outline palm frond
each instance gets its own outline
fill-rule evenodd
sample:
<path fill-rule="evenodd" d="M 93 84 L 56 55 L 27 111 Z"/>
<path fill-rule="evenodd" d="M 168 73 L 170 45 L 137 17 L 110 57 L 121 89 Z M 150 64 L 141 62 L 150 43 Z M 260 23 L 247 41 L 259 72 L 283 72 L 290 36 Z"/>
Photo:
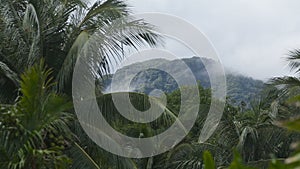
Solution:
<path fill-rule="evenodd" d="M 28 65 L 32 65 L 40 56 L 39 49 L 40 49 L 39 45 L 40 41 L 40 25 L 38 17 L 34 7 L 32 4 L 27 4 L 27 5 L 23 20 L 23 28 L 28 37 L 28 41 L 29 40 L 31 44 L 29 53 L 28 58 Z"/>
<path fill-rule="evenodd" d="M 81 51 L 86 44 L 89 38 L 89 34 L 87 32 L 83 31 L 77 38 L 75 42 L 74 42 L 67 55 L 59 72 L 58 75 L 57 79 L 58 83 L 58 88 L 62 90 L 64 87 L 66 83 L 70 82 L 71 77 L 73 68 L 78 57 Z"/>
<path fill-rule="evenodd" d="M 200 169 L 204 168 L 203 164 L 202 153 L 206 150 L 204 150 L 206 146 L 205 146 L 198 144 L 196 145 L 192 144 L 188 144 L 185 143 L 181 144 L 176 147 L 168 153 L 166 162 L 164 168 L 171 169 L 175 168 L 178 169 L 183 169 L 187 168 L 196 169 Z"/>
<path fill-rule="evenodd" d="M 82 128 L 78 121 L 77 120 L 74 124 L 74 129 L 73 130 L 78 140 L 77 144 L 82 148 L 82 151 L 79 151 L 77 147 L 72 146 L 70 150 L 66 151 L 74 160 L 71 168 L 77 169 L 86 168 L 95 168 L 94 164 L 91 166 L 92 163 L 94 163 L 102 168 L 124 169 L 137 169 L 136 165 L 133 159 L 125 158 L 114 155 L 106 151 L 101 148 L 88 137 Z M 113 138 L 110 141 L 114 142 Z M 82 153 L 83 150 L 86 154 Z M 90 161 L 91 159 L 95 162 Z"/>
<path fill-rule="evenodd" d="M 285 76 L 283 77 L 279 77 L 273 78 L 270 80 L 269 80 L 268 84 L 276 86 L 285 93 L 291 90 L 300 86 L 300 82 L 299 78 L 290 76 Z"/>
<path fill-rule="evenodd" d="M 93 5 L 88 11 L 84 18 L 81 22 L 79 26 L 80 27 L 84 26 L 85 25 L 90 25 L 90 26 L 95 24 L 95 21 L 98 21 L 97 25 L 98 24 L 108 23 L 111 22 L 116 19 L 127 16 L 129 13 L 129 11 L 127 5 L 123 1 L 117 0 L 107 0 L 103 2 L 102 0 L 97 0 Z"/>
<path fill-rule="evenodd" d="M 3 77 L 3 75 L 13 82 L 16 87 L 20 86 L 19 85 L 19 78 L 17 74 L 17 73 L 12 70 L 4 63 L 0 61 L 0 73 Z"/>
<path fill-rule="evenodd" d="M 24 63 L 28 62 L 27 61 L 27 57 L 26 54 L 28 54 L 29 50 L 29 46 L 30 46 L 26 39 L 24 32 L 22 20 L 22 13 L 16 9 L 14 8 L 18 5 L 15 4 L 11 1 L 1 1 L 0 9 L 1 27 L 1 31 L 0 35 L 3 40 L 2 39 L 2 44 L 3 48 L 1 50 L 1 57 L 5 57 L 5 63 L 10 64 L 8 65 L 13 65 L 18 68 L 18 72 L 22 72 L 25 68 Z M 19 4 L 20 8 L 25 5 L 24 2 Z"/>
<path fill-rule="evenodd" d="M 78 56 L 83 56 L 80 58 L 85 59 L 86 63 L 90 64 L 91 68 L 97 76 L 101 77 L 111 71 L 108 68 L 115 64 L 118 64 L 124 56 L 122 54 L 123 48 L 122 43 L 125 39 L 130 40 L 130 45 L 137 49 L 137 48 L 148 44 L 151 46 L 155 45 L 159 36 L 152 32 L 152 26 L 140 20 L 136 20 L 120 19 L 112 23 L 106 25 L 101 28 L 92 35 L 89 35 L 88 32 L 83 31 L 78 37 L 74 43 L 68 54 L 60 71 L 59 76 L 59 85 L 62 87 L 63 84 L 69 81 L 71 74 Z M 144 40 L 145 37 L 148 41 Z M 90 57 L 83 57 L 88 56 Z"/>
<path fill-rule="evenodd" d="M 100 169 L 100 167 L 93 159 L 81 146 L 74 142 L 76 150 L 73 150 L 72 154 L 76 154 L 75 158 L 75 162 L 73 162 L 72 168 L 78 168 L 76 169 L 84 168 L 88 169 L 91 168 Z"/>
<path fill-rule="evenodd" d="M 297 74 L 298 72 L 299 74 L 300 68 L 300 50 L 298 49 L 294 49 L 296 50 L 290 51 L 289 55 L 286 59 L 288 62 L 289 60 L 289 65 L 291 69 L 291 70 L 295 70 Z"/>
<path fill-rule="evenodd" d="M 10 67 L 4 63 L 0 61 L 0 87 L 6 90 L 1 90 L 0 95 L 0 102 L 3 103 L 10 103 L 16 99 L 18 91 L 19 85 L 19 77 L 17 73 L 10 69 Z"/>

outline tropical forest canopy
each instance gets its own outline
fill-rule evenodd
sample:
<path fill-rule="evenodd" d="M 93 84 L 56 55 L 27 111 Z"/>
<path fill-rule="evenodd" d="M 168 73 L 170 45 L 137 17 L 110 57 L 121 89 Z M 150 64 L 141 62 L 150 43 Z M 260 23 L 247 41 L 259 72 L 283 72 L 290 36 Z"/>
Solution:
<path fill-rule="evenodd" d="M 125 1 L 119 0 L 98 0 L 93 5 L 80 0 L 0 0 L 0 89 L 0 168 L 7 169 L 41 169 L 52 168 L 59 169 L 63 168 L 86 169 L 98 168 L 111 169 L 207 169 L 220 168 L 241 169 L 248 168 L 295 169 L 300 167 L 300 128 L 299 111 L 300 93 L 299 64 L 300 54 L 298 50 L 292 51 L 287 59 L 292 70 L 296 72 L 294 76 L 272 78 L 266 83 L 241 76 L 228 74 L 229 97 L 226 101 L 223 116 L 214 133 L 205 143 L 199 142 L 198 138 L 208 113 L 212 98 L 209 81 L 202 63 L 195 58 L 184 59 L 199 81 L 198 89 L 201 94 L 197 105 L 189 106 L 201 106 L 195 124 L 187 136 L 176 145 L 171 150 L 156 156 L 140 159 L 134 159 L 121 157 L 106 151 L 93 142 L 84 132 L 74 111 L 72 96 L 72 74 L 75 63 L 82 50 L 92 49 L 96 47 L 100 54 L 98 60 L 93 60 L 93 64 L 99 65 L 96 77 L 104 78 L 109 72 L 110 61 L 119 62 L 122 58 L 123 46 L 139 50 L 142 46 L 154 47 L 163 41 L 162 37 L 153 32 L 154 26 L 141 20 L 126 19 L 131 13 Z M 161 133 L 168 128 L 177 120 L 180 107 L 180 88 L 173 84 L 172 78 L 157 70 L 139 74 L 144 81 L 151 83 L 141 87 L 140 91 L 129 92 L 131 103 L 140 111 L 146 110 L 150 107 L 149 100 L 155 97 L 143 94 L 156 87 L 166 90 L 167 106 L 161 117 L 150 123 L 134 123 L 120 115 L 113 102 L 112 95 L 104 91 L 105 86 L 101 83 L 97 83 L 96 93 L 98 105 L 108 123 L 116 130 L 131 137 L 142 138 L 150 137 Z M 96 39 L 99 43 L 95 46 L 90 46 L 94 33 L 98 35 Z M 148 62 L 130 66 L 131 68 L 157 62 L 153 60 Z M 116 26 L 113 21 L 121 18 L 123 20 Z M 166 66 L 171 61 L 160 61 Z M 118 57 L 110 59 L 111 53 Z M 179 60 L 173 60 L 173 66 Z M 203 59 L 206 63 L 212 61 Z M 142 83 L 134 82 L 136 86 Z"/>

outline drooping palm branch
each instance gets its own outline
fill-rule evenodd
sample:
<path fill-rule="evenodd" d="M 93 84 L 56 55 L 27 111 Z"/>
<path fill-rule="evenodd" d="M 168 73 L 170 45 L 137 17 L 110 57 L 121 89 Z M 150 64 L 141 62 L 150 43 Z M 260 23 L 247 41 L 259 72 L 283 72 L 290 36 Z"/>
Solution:
<path fill-rule="evenodd" d="M 4 39 L 1 43 L 0 59 L 9 69 L 16 74 L 19 75 L 29 66 L 43 57 L 47 65 L 53 69 L 53 75 L 59 80 L 58 87 L 64 92 L 70 88 L 70 81 L 74 65 L 83 48 L 91 47 L 92 42 L 98 41 L 97 49 L 93 48 L 96 52 L 100 48 L 97 58 L 99 62 L 99 70 L 107 70 L 111 66 L 110 62 L 118 62 L 121 58 L 120 54 L 123 50 L 123 46 L 131 46 L 136 49 L 140 46 L 146 45 L 155 46 L 160 38 L 153 30 L 153 27 L 141 20 L 136 20 L 133 18 L 129 19 L 130 11 L 126 3 L 121 0 L 98 0 L 91 6 L 80 0 L 72 0 L 64 1 L 60 0 L 48 1 L 40 1 L 32 0 L 28 1 L 22 0 L 1 0 L 0 11 L 0 27 L 1 31 L 0 36 Z M 8 73 L 4 73 L 0 76 L 4 77 Z M 105 72 L 99 71 L 100 75 Z"/>

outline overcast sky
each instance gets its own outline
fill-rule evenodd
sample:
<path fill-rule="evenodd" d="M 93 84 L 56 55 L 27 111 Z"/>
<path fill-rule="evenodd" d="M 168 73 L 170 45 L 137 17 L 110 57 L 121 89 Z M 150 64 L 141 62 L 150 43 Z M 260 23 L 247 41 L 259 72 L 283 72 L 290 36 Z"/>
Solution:
<path fill-rule="evenodd" d="M 166 13 L 178 16 L 184 19 L 194 25 L 200 30 L 208 36 L 216 48 L 220 56 L 221 61 L 227 69 L 259 79 L 265 80 L 271 77 L 288 74 L 287 62 L 284 60 L 289 50 L 300 48 L 300 13 L 299 9 L 300 5 L 300 0 L 208 0 L 127 0 L 132 7 L 133 13 L 152 12 L 159 12 Z"/>

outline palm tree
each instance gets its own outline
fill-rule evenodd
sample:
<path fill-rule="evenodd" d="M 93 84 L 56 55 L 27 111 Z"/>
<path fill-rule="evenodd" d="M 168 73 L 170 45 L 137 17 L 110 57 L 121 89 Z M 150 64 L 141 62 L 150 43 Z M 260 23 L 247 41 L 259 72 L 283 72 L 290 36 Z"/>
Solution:
<path fill-rule="evenodd" d="M 296 74 L 296 76 L 288 76 L 278 77 L 272 78 L 269 82 L 269 84 L 277 87 L 281 90 L 283 95 L 287 95 L 289 97 L 294 97 L 298 95 L 299 95 L 300 79 L 300 77 L 298 76 L 300 72 L 300 50 L 294 50 L 289 53 L 289 55 L 286 60 L 289 62 L 288 64 L 292 72 L 293 70 Z"/>
<path fill-rule="evenodd" d="M 55 85 L 50 77 L 51 71 L 45 68 L 43 62 L 28 69 L 25 74 L 21 75 L 20 90 L 20 95 L 17 102 L 11 105 L 1 105 L 0 128 L 0 150 L 1 154 L 0 163 L 1 168 L 15 169 L 18 168 L 30 168 L 34 169 L 41 168 L 67 168 L 71 164 L 71 159 L 64 154 L 64 150 L 71 145 L 72 136 L 69 127 L 70 121 L 74 118 L 72 114 L 67 112 L 71 107 L 71 103 L 65 98 L 51 91 L 51 86 Z"/>
<path fill-rule="evenodd" d="M 17 95 L 18 83 L 21 74 L 30 66 L 41 58 L 44 58 L 45 62 L 53 71 L 53 76 L 59 81 L 57 88 L 66 93 L 70 93 L 71 77 L 74 65 L 82 49 L 91 47 L 92 42 L 97 42 L 96 50 L 101 54 L 94 62 L 99 68 L 98 72 L 100 76 L 106 73 L 109 69 L 111 62 L 118 62 L 122 57 L 122 51 L 125 46 L 130 46 L 136 48 L 143 45 L 155 46 L 159 36 L 152 32 L 153 27 L 141 20 L 129 19 L 130 12 L 127 4 L 120 0 L 97 0 L 93 5 L 89 6 L 82 0 L 54 0 L 50 1 L 30 0 L 0 0 L 0 36 L 2 40 L 0 43 L 1 47 L 0 54 L 0 83 L 1 87 L 7 90 L 1 90 L 0 97 L 2 102 L 12 102 Z M 118 23 L 113 21 L 118 19 Z"/>
<path fill-rule="evenodd" d="M 19 96 L 26 95 L 23 93 L 19 93 L 18 89 L 22 84 L 22 73 L 41 59 L 43 59 L 45 63 L 52 71 L 51 75 L 58 83 L 46 87 L 66 94 L 70 98 L 71 80 L 72 72 L 76 61 L 82 50 L 93 47 L 100 53 L 99 57 L 93 62 L 99 66 L 97 77 L 101 77 L 108 72 L 112 62 L 118 62 L 122 57 L 123 48 L 127 46 L 137 49 L 141 46 L 146 45 L 155 46 L 160 37 L 153 32 L 153 27 L 141 20 L 137 20 L 129 17 L 130 11 L 126 3 L 121 0 L 98 0 L 92 5 L 87 4 L 82 0 L 53 0 L 49 1 L 31 0 L 0 0 L 0 36 L 2 39 L 0 53 L 0 85 L 1 89 L 6 89 L 0 91 L 0 103 L 8 103 L 12 104 Z M 65 147 L 61 150 L 62 153 L 54 153 L 55 155 L 60 154 L 64 157 L 63 152 L 74 159 L 71 168 L 98 168 L 102 167 L 111 168 L 136 168 L 132 160 L 118 157 L 106 152 L 98 147 L 86 136 L 75 118 L 71 118 L 72 123 L 69 126 L 71 130 L 68 134 L 75 133 L 75 138 L 68 142 L 69 149 Z M 38 152 L 31 150 L 29 154 L 24 149 L 16 146 L 15 149 L 9 149 L 9 151 L 1 147 L 1 152 L 7 152 L 7 157 L 15 157 L 13 158 L 8 158 L 1 164 L 15 168 L 22 168 L 26 167 L 23 161 L 32 168 L 36 167 L 40 168 L 40 164 L 33 164 L 25 160 Z M 46 117 L 42 118 L 39 114 L 33 114 L 32 119 L 23 119 L 19 121 L 31 120 L 32 124 L 38 123 L 29 129 L 37 128 Z M 1 116 L 1 125 L 6 121 L 10 122 L 10 117 L 5 116 L 12 106 L 7 109 L 3 109 Z M 45 154 L 40 156 L 41 158 L 48 157 L 44 155 L 54 156 L 52 152 L 46 151 L 47 152 L 37 151 Z M 43 139 L 48 140 L 56 137 L 55 133 Z M 16 156 L 18 152 L 25 152 L 28 154 L 21 154 L 23 158 Z M 39 107 L 32 107 L 31 112 L 36 112 Z M 32 143 L 40 143 L 43 141 L 37 140 L 32 140 Z M 49 167 L 48 164 L 41 164 L 49 168 L 54 168 L 53 166 Z M 93 42 L 97 42 L 97 46 L 92 46 Z M 36 86 L 39 89 L 46 86 Z M 62 168 L 58 164 L 56 168 Z M 52 78 L 47 77 L 46 81 Z M 20 111 L 20 115 L 25 112 Z M 34 145 L 33 148 L 39 147 Z"/>
<path fill-rule="evenodd" d="M 299 141 L 299 112 L 300 94 L 300 78 L 299 74 L 300 70 L 300 50 L 298 49 L 293 50 L 295 51 L 290 51 L 289 55 L 287 58 L 288 64 L 291 70 L 292 71 L 297 75 L 295 76 L 289 76 L 277 77 L 273 78 L 269 81 L 270 85 L 271 85 L 275 86 L 281 90 L 281 96 L 287 106 L 285 107 L 288 107 L 286 112 L 289 113 L 289 119 L 285 118 L 280 119 L 281 121 L 279 124 L 279 126 L 286 128 L 290 130 L 298 132 L 294 138 L 298 139 L 298 140 L 293 139 L 293 142 L 298 141 Z M 299 158 L 296 157 L 299 156 L 299 142 L 298 143 L 294 143 L 294 146 L 292 146 L 296 151 L 292 156 L 288 158 L 282 163 L 278 161 L 274 161 L 272 164 L 273 169 L 274 168 L 280 168 L 284 167 L 291 168 L 295 168 L 300 165 Z M 292 117 L 295 116 L 297 117 Z"/>
<path fill-rule="evenodd" d="M 112 94 L 105 94 L 97 97 L 98 104 L 101 111 L 106 120 L 113 128 L 122 133 L 128 136 L 136 138 L 142 138 L 151 137 L 159 134 L 168 129 L 176 120 L 179 121 L 177 115 L 170 110 L 169 110 L 167 105 L 165 110 L 159 118 L 154 121 L 150 123 L 145 124 L 141 124 L 132 122 L 125 118 L 120 114 L 115 106 L 112 98 Z M 109 162 L 115 160 L 110 157 L 119 158 L 118 166 L 115 166 L 116 169 L 123 168 L 141 168 L 150 169 L 154 167 L 156 162 L 160 160 L 160 156 L 156 157 L 150 157 L 148 158 L 131 160 L 115 156 L 111 156 L 110 154 L 106 153 L 106 158 L 102 158 L 104 150 L 102 150 L 94 144 L 87 144 L 86 142 L 82 142 L 82 147 L 89 147 L 88 153 L 91 149 L 93 153 L 89 153 L 93 159 L 102 160 L 95 163 L 100 163 L 105 167 L 110 165 Z M 131 101 L 135 108 L 141 111 L 149 110 L 149 106 L 161 106 L 160 102 L 155 97 L 151 97 L 144 94 L 131 92 L 129 94 Z M 79 131 L 77 135 L 82 138 L 86 138 L 86 136 L 82 136 L 83 131 Z M 127 141 L 127 146 L 130 145 L 133 147 L 137 145 L 135 145 Z M 121 92 L 119 93 L 115 93 L 113 94 L 121 95 L 128 94 Z M 153 143 L 153 145 L 158 147 L 153 148 L 159 148 L 159 143 Z M 169 136 L 164 140 L 170 139 Z M 108 165 L 104 163 L 108 162 Z M 164 145 L 163 141 L 161 144 Z M 171 139 L 176 139 L 175 137 Z M 83 139 L 79 139 L 82 141 Z"/>

